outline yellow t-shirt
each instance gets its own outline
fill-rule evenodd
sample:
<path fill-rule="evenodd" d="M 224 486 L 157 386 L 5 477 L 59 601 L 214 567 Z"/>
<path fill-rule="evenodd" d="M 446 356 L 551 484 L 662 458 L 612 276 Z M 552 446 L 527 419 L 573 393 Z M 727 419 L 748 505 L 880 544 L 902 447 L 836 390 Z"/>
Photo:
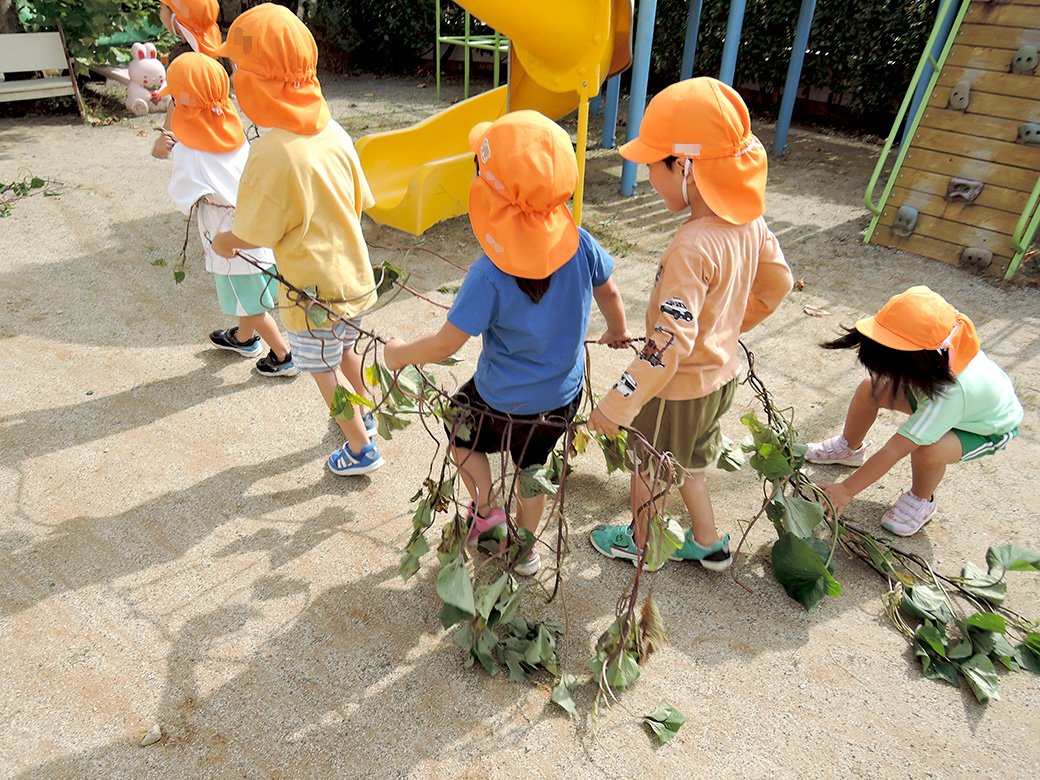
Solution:
<path fill-rule="evenodd" d="M 318 299 L 330 302 L 334 310 L 351 318 L 373 304 L 376 297 L 373 273 L 360 222 L 361 213 L 375 203 L 349 135 L 335 121 L 330 121 L 322 131 L 313 135 L 300 135 L 276 127 L 252 143 L 240 183 L 233 233 L 251 244 L 273 248 L 279 272 L 290 284 L 302 289 L 316 286 Z M 282 323 L 290 332 L 307 330 L 309 324 L 304 306 L 290 302 L 283 284 L 279 293 Z"/>

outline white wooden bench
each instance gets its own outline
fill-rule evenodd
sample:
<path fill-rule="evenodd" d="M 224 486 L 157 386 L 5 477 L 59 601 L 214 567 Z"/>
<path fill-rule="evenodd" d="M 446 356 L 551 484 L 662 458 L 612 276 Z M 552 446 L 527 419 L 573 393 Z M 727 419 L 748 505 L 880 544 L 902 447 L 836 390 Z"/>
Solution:
<path fill-rule="evenodd" d="M 84 115 L 84 108 L 61 31 L 52 32 L 0 34 L 0 102 L 27 100 L 72 95 L 76 97 L 81 116 Z M 43 76 L 8 81 L 3 78 L 5 73 L 43 72 Z M 68 75 L 46 75 L 55 71 L 59 74 L 66 71 Z"/>

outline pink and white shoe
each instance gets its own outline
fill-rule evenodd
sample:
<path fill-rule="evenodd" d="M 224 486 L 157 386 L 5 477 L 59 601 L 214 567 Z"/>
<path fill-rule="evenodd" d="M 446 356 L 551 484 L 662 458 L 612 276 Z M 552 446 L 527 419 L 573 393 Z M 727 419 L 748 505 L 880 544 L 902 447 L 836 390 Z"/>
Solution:
<path fill-rule="evenodd" d="M 489 514 L 487 518 L 480 517 L 476 512 L 476 507 L 471 502 L 469 510 L 468 519 L 470 523 L 469 532 L 465 541 L 465 546 L 472 546 L 477 544 L 480 536 L 498 526 L 503 525 L 507 522 L 507 516 L 504 510 L 500 508 L 493 509 Z"/>
<path fill-rule="evenodd" d="M 930 520 L 936 512 L 936 503 L 934 499 L 922 499 L 914 495 L 910 490 L 900 496 L 892 507 L 886 514 L 881 527 L 898 536 L 905 537 L 912 536 L 921 530 Z"/>
<path fill-rule="evenodd" d="M 866 456 L 867 444 L 865 441 L 859 448 L 854 449 L 850 448 L 847 441 L 843 435 L 838 435 L 819 442 L 809 443 L 805 457 L 807 461 L 819 464 L 836 464 L 857 467 L 863 464 Z"/>

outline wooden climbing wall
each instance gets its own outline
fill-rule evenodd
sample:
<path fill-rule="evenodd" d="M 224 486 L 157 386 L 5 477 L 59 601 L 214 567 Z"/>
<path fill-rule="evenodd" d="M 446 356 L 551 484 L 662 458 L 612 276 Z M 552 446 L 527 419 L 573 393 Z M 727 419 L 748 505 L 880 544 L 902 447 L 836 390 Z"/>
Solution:
<path fill-rule="evenodd" d="M 1040 0 L 972 0 L 956 36 L 879 220 L 872 241 L 980 272 L 1003 275 L 1013 255 L 1012 235 L 1040 174 L 1040 144 L 1019 142 L 1019 128 L 1025 123 L 1040 123 L 1040 69 L 1017 73 L 1011 65 L 1026 47 L 1040 48 Z M 981 181 L 982 187 L 974 201 L 949 196 L 951 178 Z M 917 210 L 916 224 L 910 233 L 896 225 L 899 209 L 906 205 Z M 962 110 L 951 106 L 951 93 L 961 97 L 967 84 L 968 103 Z M 984 254 L 965 249 L 992 251 L 992 262 L 987 267 Z"/>

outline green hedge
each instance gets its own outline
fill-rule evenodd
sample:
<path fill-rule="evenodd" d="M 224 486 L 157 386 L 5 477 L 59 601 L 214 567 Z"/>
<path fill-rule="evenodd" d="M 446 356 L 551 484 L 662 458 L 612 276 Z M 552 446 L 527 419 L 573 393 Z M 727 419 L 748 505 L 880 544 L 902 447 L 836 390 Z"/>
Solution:
<path fill-rule="evenodd" d="M 829 108 L 841 116 L 851 116 L 866 125 L 882 124 L 886 129 L 906 90 L 928 38 L 938 10 L 939 0 L 861 0 L 855 3 L 842 0 L 818 0 L 810 34 L 799 95 L 804 97 L 809 87 L 830 88 Z M 763 93 L 760 109 L 777 111 L 786 78 L 801 0 L 747 0 L 735 81 L 739 84 L 758 83 Z M 679 77 L 689 3 L 685 0 L 658 0 L 652 62 L 653 88 L 661 88 Z M 718 75 L 729 11 L 729 2 L 704 2 L 693 75 Z M 848 108 L 837 110 L 839 103 L 848 102 Z"/>
<path fill-rule="evenodd" d="M 422 52 L 432 47 L 435 35 L 434 0 L 323 0 L 318 4 L 314 17 L 308 21 L 319 47 L 322 67 L 337 71 L 367 71 L 379 73 L 404 72 L 414 69 Z"/>
<path fill-rule="evenodd" d="M 19 13 L 25 31 L 54 30 L 58 19 L 62 22 L 69 51 L 74 59 L 78 75 L 85 75 L 88 63 L 114 63 L 129 60 L 129 45 L 99 45 L 99 40 L 116 35 L 121 38 L 153 41 L 158 34 L 159 42 L 157 47 L 165 51 L 173 39 L 159 21 L 158 0 L 16 0 Z M 127 31 L 131 31 L 129 36 L 120 36 Z M 143 35 L 134 32 L 147 30 Z"/>

